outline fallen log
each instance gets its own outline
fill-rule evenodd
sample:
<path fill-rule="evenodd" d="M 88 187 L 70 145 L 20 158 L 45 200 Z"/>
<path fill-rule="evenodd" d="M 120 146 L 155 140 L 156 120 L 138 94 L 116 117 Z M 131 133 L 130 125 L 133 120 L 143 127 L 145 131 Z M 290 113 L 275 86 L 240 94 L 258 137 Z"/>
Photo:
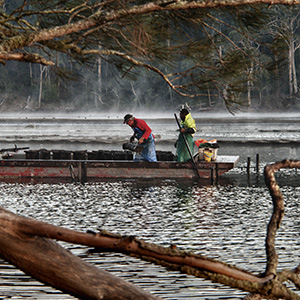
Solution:
<path fill-rule="evenodd" d="M 274 299 L 300 300 L 300 296 L 295 293 L 285 285 L 284 281 L 292 281 L 298 289 L 300 282 L 298 275 L 300 271 L 300 264 L 296 269 L 277 272 L 278 258 L 275 247 L 275 236 L 283 217 L 284 211 L 284 204 L 283 197 L 275 179 L 274 173 L 282 168 L 300 168 L 300 161 L 290 161 L 286 160 L 265 167 L 265 174 L 266 182 L 272 197 L 274 209 L 268 228 L 266 243 L 266 251 L 268 260 L 266 271 L 260 276 L 255 275 L 248 272 L 223 263 L 177 249 L 176 246 L 164 247 L 148 243 L 131 236 L 127 237 L 111 234 L 106 232 L 94 233 L 82 233 L 48 224 L 40 221 L 18 216 L 0 207 L 0 237 L 1 243 L 0 256 L 33 277 L 56 288 L 82 299 L 118 299 L 122 300 L 131 299 L 159 299 L 135 286 L 120 279 L 83 261 L 50 239 L 53 239 L 90 246 L 103 251 L 121 252 L 127 254 L 137 256 L 182 272 L 204 278 L 246 291 L 250 292 L 249 299 L 259 299 L 259 297 Z"/>
<path fill-rule="evenodd" d="M 252 293 L 258 293 L 266 295 L 276 286 L 276 292 L 278 298 L 300 300 L 300 296 L 295 298 L 280 282 L 273 282 L 273 274 L 263 277 L 256 276 L 248 272 L 208 258 L 179 250 L 175 247 L 164 247 L 144 242 L 133 237 L 125 237 L 104 232 L 100 233 L 83 233 L 63 228 L 32 219 L 16 215 L 0 207 L 0 239 L 3 244 L 0 250 L 0 256 L 38 280 L 77 297 L 81 299 L 115 299 L 119 300 L 144 299 L 159 299 L 122 280 L 83 261 L 55 243 L 52 239 L 95 247 L 104 251 L 120 252 L 137 256 L 182 272 L 204 278 Z"/>
<path fill-rule="evenodd" d="M 134 300 L 139 299 L 150 300 L 159 298 L 154 296 L 138 287 L 121 279 L 82 260 L 55 242 L 47 238 L 40 237 L 36 235 L 22 232 L 22 221 L 30 222 L 31 221 L 36 225 L 35 221 L 22 217 L 16 215 L 6 210 L 0 208 L 0 239 L 1 243 L 0 252 L 1 257 L 34 278 L 55 288 L 81 299 L 103 299 Z"/>
<path fill-rule="evenodd" d="M 13 264 L 31 276 L 54 287 L 77 297 L 87 299 L 99 299 L 105 294 L 104 289 L 109 297 L 100 299 L 156 299 L 152 295 L 144 294 L 139 289 L 133 293 L 130 286 L 118 284 L 120 279 L 112 279 L 100 270 L 82 261 L 49 239 L 54 239 L 62 241 L 94 247 L 103 251 L 119 252 L 139 257 L 185 273 L 213 280 L 234 287 L 252 292 L 262 289 L 273 276 L 261 278 L 245 271 L 205 257 L 182 251 L 174 247 L 164 247 L 142 241 L 133 237 L 127 237 L 111 234 L 107 232 L 96 233 L 83 233 L 59 227 L 36 220 L 16 215 L 6 210 L 0 208 L 0 225 L 3 229 L 0 233 L 0 239 L 4 242 L 0 250 L 0 256 Z M 120 286 L 118 290 L 113 289 L 116 296 L 112 295 L 111 284 Z M 128 295 L 123 291 L 128 291 Z M 121 293 L 123 298 L 119 298 Z"/>
<path fill-rule="evenodd" d="M 273 278 L 273 276 L 261 277 L 254 275 L 244 270 L 208 258 L 201 255 L 198 255 L 177 249 L 176 246 L 172 247 L 164 247 L 143 241 L 132 236 L 122 236 L 105 231 L 97 233 L 84 233 L 71 230 L 56 226 L 36 220 L 15 215 L 10 212 L 0 208 L 0 226 L 3 219 L 2 213 L 9 217 L 9 221 L 11 224 L 7 226 L 11 231 L 13 226 L 15 231 L 25 239 L 29 236 L 41 237 L 51 239 L 94 247 L 103 251 L 119 252 L 131 255 L 136 255 L 140 257 L 154 260 L 158 263 L 174 264 L 176 269 L 179 266 L 186 266 L 227 276 L 236 280 L 253 282 L 257 284 L 263 284 Z"/>

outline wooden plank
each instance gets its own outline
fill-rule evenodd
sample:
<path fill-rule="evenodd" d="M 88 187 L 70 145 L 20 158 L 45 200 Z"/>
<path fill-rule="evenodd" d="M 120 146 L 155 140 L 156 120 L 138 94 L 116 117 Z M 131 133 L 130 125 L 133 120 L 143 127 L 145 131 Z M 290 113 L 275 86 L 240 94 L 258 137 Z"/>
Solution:
<path fill-rule="evenodd" d="M 11 179 L 15 178 L 20 180 L 28 178 L 52 178 L 63 179 L 72 182 L 74 179 L 79 182 L 100 180 L 104 178 L 125 178 L 136 179 L 161 178 L 169 179 L 185 178 L 183 179 L 197 178 L 195 171 L 190 162 L 183 163 L 174 161 L 170 162 L 146 162 L 120 161 L 79 160 L 43 160 L 35 159 L 15 160 L 11 159 L 9 160 L 0 160 L 0 179 L 10 178 Z M 219 156 L 216 161 L 208 162 L 201 161 L 197 163 L 201 177 L 206 178 L 214 177 L 214 179 L 235 167 L 239 158 L 238 156 Z"/>

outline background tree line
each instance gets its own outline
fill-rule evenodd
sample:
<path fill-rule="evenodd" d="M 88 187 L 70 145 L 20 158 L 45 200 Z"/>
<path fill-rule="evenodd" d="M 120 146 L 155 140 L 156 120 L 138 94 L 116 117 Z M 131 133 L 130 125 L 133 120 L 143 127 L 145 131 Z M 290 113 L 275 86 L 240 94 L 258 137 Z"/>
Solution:
<path fill-rule="evenodd" d="M 136 39 L 134 52 L 138 56 L 146 56 L 153 66 L 168 73 L 171 67 L 183 91 L 191 90 L 188 97 L 185 92 L 179 93 L 168 85 L 156 72 L 151 72 L 146 68 L 136 68 L 126 64 L 120 59 L 111 59 L 110 55 L 91 56 L 87 59 L 80 55 L 76 57 L 62 51 L 56 51 L 54 47 L 46 50 L 52 56 L 55 66 L 38 64 L 33 61 L 6 61 L 1 68 L 0 111 L 65 110 L 69 111 L 88 110 L 121 110 L 129 107 L 158 110 L 171 109 L 185 102 L 196 110 L 220 110 L 229 104 L 237 105 L 241 110 L 298 110 L 300 106 L 298 79 L 299 65 L 299 7 L 282 5 L 270 6 L 260 5 L 239 9 L 231 8 L 225 9 L 206 9 L 199 13 L 190 10 L 187 14 L 171 16 L 171 11 L 166 19 L 154 16 L 133 20 L 140 23 L 129 28 L 138 31 L 133 35 Z M 2 2 L 1 8 L 3 21 L 7 15 L 14 16 L 18 15 L 27 22 L 38 23 L 40 28 L 49 28 L 64 21 L 65 14 L 58 10 L 50 17 L 44 18 L 42 11 L 52 8 L 47 6 L 47 2 L 41 1 L 37 4 L 29 1 L 12 0 Z M 118 24 L 106 31 L 111 30 L 107 37 L 99 38 L 100 32 L 85 42 L 84 47 L 94 42 L 98 48 L 115 49 L 129 47 L 129 38 L 121 40 L 122 33 Z M 81 1 L 56 1 L 50 5 L 59 5 L 65 7 L 79 5 Z M 120 5 L 135 5 L 134 1 L 116 1 L 115 6 Z M 182 42 L 178 52 L 179 45 L 171 38 L 175 29 L 176 39 Z M 186 20 L 189 16 L 194 22 L 194 27 Z M 45 50 L 40 47 L 35 51 L 42 54 Z M 190 82 L 185 82 L 185 77 L 189 72 Z M 139 27 L 147 27 L 144 33 Z M 25 15 L 29 10 L 36 13 Z M 155 45 L 148 45 L 150 39 Z M 126 23 L 127 29 L 133 24 Z M 155 54 L 156 61 L 150 56 Z M 145 3 L 152 1 L 141 1 Z"/>

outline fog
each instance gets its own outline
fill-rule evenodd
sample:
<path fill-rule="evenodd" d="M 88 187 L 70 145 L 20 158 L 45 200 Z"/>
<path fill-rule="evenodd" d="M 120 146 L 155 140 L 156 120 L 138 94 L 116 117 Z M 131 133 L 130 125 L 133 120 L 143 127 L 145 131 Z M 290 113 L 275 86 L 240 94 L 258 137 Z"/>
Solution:
<path fill-rule="evenodd" d="M 122 150 L 122 144 L 128 142 L 133 130 L 123 122 L 123 118 L 126 113 L 131 113 L 138 118 L 144 119 L 152 129 L 155 136 L 157 150 L 171 151 L 175 153 L 174 144 L 178 136 L 178 127 L 174 117 L 174 111 L 166 112 L 124 111 L 125 112 L 96 113 L 92 112 L 80 113 L 8 113 L 0 115 L 0 136 L 1 148 L 11 147 L 15 144 L 20 147 L 28 147 L 32 150 L 45 148 L 51 150 L 55 149 L 74 150 Z M 220 145 L 219 153 L 238 155 L 244 160 L 250 155 L 267 151 L 267 155 L 276 159 L 282 159 L 288 157 L 297 158 L 300 139 L 300 113 L 278 113 L 274 114 L 260 113 L 238 113 L 233 115 L 228 112 L 220 113 L 191 112 L 196 121 L 197 131 L 193 139 L 217 139 Z"/>
<path fill-rule="evenodd" d="M 180 108 L 169 111 L 160 112 L 162 111 L 136 110 L 111 111 L 95 112 L 91 111 L 81 112 L 59 112 L 55 111 L 51 112 L 35 112 L 31 111 L 17 112 L 2 112 L 0 115 L 0 120 L 23 119 L 59 119 L 107 119 L 118 119 L 123 120 L 124 115 L 128 113 L 132 114 L 139 118 L 152 119 L 174 119 L 174 113 L 179 114 Z M 265 119 L 293 119 L 297 122 L 300 122 L 300 111 L 290 112 L 243 112 L 239 111 L 232 113 L 228 111 L 217 112 L 209 111 L 195 111 L 191 110 L 191 113 L 194 118 L 205 119 L 229 119 L 233 121 L 237 121 L 258 119 L 262 121 Z"/>

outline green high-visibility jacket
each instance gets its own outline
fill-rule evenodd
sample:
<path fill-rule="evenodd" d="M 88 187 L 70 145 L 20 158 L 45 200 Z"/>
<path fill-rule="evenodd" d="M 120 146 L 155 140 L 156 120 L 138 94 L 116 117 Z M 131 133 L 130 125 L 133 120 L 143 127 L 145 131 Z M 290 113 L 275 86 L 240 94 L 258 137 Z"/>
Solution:
<path fill-rule="evenodd" d="M 187 132 L 183 133 L 179 133 L 178 139 L 177 142 L 177 161 L 182 162 L 184 162 L 190 159 L 191 159 L 191 157 L 184 141 L 183 134 L 185 137 L 188 145 L 192 155 L 193 155 L 194 151 L 194 144 L 193 135 L 195 134 L 185 133 Z M 180 122 L 181 127 L 185 129 L 192 128 L 193 128 L 196 133 L 196 126 L 195 121 L 192 117 L 190 113 L 186 115 L 185 120 Z"/>

